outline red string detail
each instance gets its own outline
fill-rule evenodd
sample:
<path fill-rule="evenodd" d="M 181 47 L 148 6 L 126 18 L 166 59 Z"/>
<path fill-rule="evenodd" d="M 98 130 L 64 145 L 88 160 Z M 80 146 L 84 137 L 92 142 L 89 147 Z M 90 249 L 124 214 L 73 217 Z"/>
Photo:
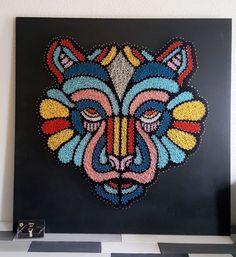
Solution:
<path fill-rule="evenodd" d="M 201 130 L 201 125 L 199 123 L 193 122 L 178 121 L 174 121 L 172 125 L 176 128 L 186 132 L 195 133 L 199 133 Z"/>
<path fill-rule="evenodd" d="M 134 152 L 134 127 L 135 123 L 134 122 L 134 118 L 130 118 L 129 120 L 128 127 L 128 152 L 131 156 Z"/>
<path fill-rule="evenodd" d="M 110 186 L 115 189 L 119 188 L 118 187 L 118 184 L 116 183 L 114 183 L 110 181 L 109 183 L 109 187 Z"/>
<path fill-rule="evenodd" d="M 113 150 L 113 118 L 109 117 L 108 119 L 107 126 L 107 152 L 108 154 L 112 154 Z"/>
<path fill-rule="evenodd" d="M 105 48 L 100 55 L 97 56 L 95 60 L 98 62 L 102 61 L 104 59 L 108 52 L 108 50 L 109 49 Z"/>
<path fill-rule="evenodd" d="M 110 184 L 108 185 L 115 189 L 119 188 L 118 187 L 118 184 L 110 181 L 108 184 Z M 133 185 L 130 183 L 126 183 L 128 184 L 121 184 L 121 187 L 122 189 L 129 188 Z"/>
<path fill-rule="evenodd" d="M 58 44 L 57 42 L 54 42 L 50 47 L 47 53 L 47 62 L 48 66 L 52 73 L 56 76 L 58 83 L 62 83 L 64 78 L 63 77 L 62 73 L 58 70 L 53 61 L 53 54 Z"/>
<path fill-rule="evenodd" d="M 60 119 L 55 119 L 47 121 L 46 121 L 43 123 L 41 128 L 43 133 L 48 134 L 53 134 L 59 131 L 67 128 L 71 126 L 71 124 L 68 120 L 59 118 Z"/>
<path fill-rule="evenodd" d="M 132 52 L 136 58 L 137 57 L 141 62 L 143 62 L 145 61 L 144 57 L 140 54 L 138 50 L 133 48 L 132 51 Z"/>
<path fill-rule="evenodd" d="M 122 189 L 127 188 L 129 188 L 133 185 L 130 183 L 126 183 L 128 184 L 122 184 L 121 187 Z"/>
<path fill-rule="evenodd" d="M 193 67 L 193 60 L 192 56 L 191 47 L 189 44 L 188 46 L 186 46 L 187 63 L 187 65 L 185 69 L 180 75 L 178 78 L 177 83 L 180 85 L 184 84 L 183 83 L 183 81 L 188 74 L 192 71 Z"/>
<path fill-rule="evenodd" d="M 75 48 L 70 40 L 66 39 L 62 39 L 60 42 L 61 45 L 69 48 L 69 49 L 76 57 L 79 61 L 83 61 L 85 60 L 85 56 Z"/>
<path fill-rule="evenodd" d="M 172 43 L 167 49 L 167 50 L 164 51 L 161 55 L 156 58 L 156 61 L 159 62 L 161 61 L 176 48 L 183 45 L 183 43 L 179 41 L 176 41 Z"/>

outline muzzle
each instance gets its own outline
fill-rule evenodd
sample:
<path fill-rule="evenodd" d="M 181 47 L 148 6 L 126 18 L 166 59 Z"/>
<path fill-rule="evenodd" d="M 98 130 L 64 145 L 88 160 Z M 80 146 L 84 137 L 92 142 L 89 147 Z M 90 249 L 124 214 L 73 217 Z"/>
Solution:
<path fill-rule="evenodd" d="M 107 121 L 107 153 L 114 156 L 121 157 L 129 156 L 134 154 L 135 148 L 135 121 L 133 117 L 122 117 L 117 116 L 113 117 L 109 117 Z"/>

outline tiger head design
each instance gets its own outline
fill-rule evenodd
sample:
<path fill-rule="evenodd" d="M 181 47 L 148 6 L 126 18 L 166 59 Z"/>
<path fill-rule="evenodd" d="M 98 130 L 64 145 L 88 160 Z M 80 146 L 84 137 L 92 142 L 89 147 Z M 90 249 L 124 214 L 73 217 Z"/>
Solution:
<path fill-rule="evenodd" d="M 207 110 L 205 101 L 199 97 L 195 89 L 189 86 L 187 82 L 195 70 L 196 65 L 194 49 L 191 43 L 180 40 L 171 41 L 160 54 L 155 55 L 143 48 L 139 48 L 128 45 L 120 46 L 116 45 L 104 46 L 87 53 L 83 52 L 71 39 L 63 38 L 54 41 L 47 50 L 46 61 L 49 69 L 57 81 L 56 85 L 47 90 L 46 95 L 40 103 L 39 112 L 42 119 L 41 128 L 42 133 L 47 136 L 47 145 L 50 150 L 56 153 L 58 160 L 63 164 L 71 164 L 74 168 L 79 167 L 92 183 L 93 190 L 99 197 L 117 207 L 123 207 L 140 198 L 145 192 L 148 186 L 154 182 L 158 173 L 176 165 L 183 164 L 188 156 L 198 147 Z"/>

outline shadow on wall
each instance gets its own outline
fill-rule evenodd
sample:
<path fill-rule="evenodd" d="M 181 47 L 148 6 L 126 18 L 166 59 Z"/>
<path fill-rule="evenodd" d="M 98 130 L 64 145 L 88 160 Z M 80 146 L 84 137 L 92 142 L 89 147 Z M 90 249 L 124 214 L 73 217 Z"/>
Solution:
<path fill-rule="evenodd" d="M 216 205 L 218 216 L 217 214 L 218 225 L 218 229 L 217 234 L 222 235 L 230 235 L 231 231 L 231 222 L 230 207 L 229 209 L 230 203 L 230 193 L 231 189 L 233 191 L 231 188 L 235 187 L 235 191 L 236 189 L 236 184 L 234 184 L 230 187 L 224 188 L 217 193 L 216 196 Z"/>
<path fill-rule="evenodd" d="M 236 232 L 236 182 L 234 183 L 232 183 L 231 186 L 231 224 L 234 225 L 235 225 L 235 234 Z M 233 172 L 232 169 L 231 172 Z"/>
<path fill-rule="evenodd" d="M 8 101 L 8 105 L 6 109 L 8 110 L 6 122 L 6 137 L 2 140 L 5 140 L 5 146 L 6 146 L 4 154 L 5 154 L 3 176 L 3 186 L 1 190 L 1 194 L 2 198 L 0 209 L 0 220 L 7 221 L 12 220 L 13 212 L 13 192 L 14 170 L 14 138 L 15 116 L 15 19 L 7 19 L 6 23 L 11 23 L 12 31 L 11 56 L 9 57 L 11 60 L 9 70 L 10 68 L 10 74 L 9 85 L 3 85 L 9 90 L 8 97 L 9 95 Z M 9 24 L 6 24 L 5 28 L 9 29 Z"/>

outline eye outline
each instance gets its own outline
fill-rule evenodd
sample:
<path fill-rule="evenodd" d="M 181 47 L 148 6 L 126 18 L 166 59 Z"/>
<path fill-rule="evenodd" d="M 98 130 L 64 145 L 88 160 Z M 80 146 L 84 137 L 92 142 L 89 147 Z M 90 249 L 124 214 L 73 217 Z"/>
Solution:
<path fill-rule="evenodd" d="M 88 107 L 80 111 L 80 113 L 85 120 L 89 122 L 99 122 L 103 119 L 102 117 L 96 109 L 92 107 Z M 97 116 L 93 117 L 93 116 L 89 114 L 88 109 L 94 109 L 96 112 Z"/>
<path fill-rule="evenodd" d="M 160 123 L 160 121 L 162 118 L 162 116 L 165 111 L 165 103 L 158 101 L 150 99 L 151 100 L 148 100 L 139 105 L 134 114 L 136 118 L 140 120 L 142 124 L 149 124 L 151 125 L 156 123 Z M 151 110 L 157 113 L 154 117 L 145 117 L 145 113 Z"/>
<path fill-rule="evenodd" d="M 145 111 L 139 118 L 142 122 L 147 124 L 151 124 L 158 121 L 160 118 L 162 114 L 162 112 L 160 112 L 157 110 L 153 108 L 152 108 L 145 110 Z M 153 112 L 157 112 L 156 113 L 153 117 L 149 118 L 146 116 L 145 118 L 145 114 L 147 111 L 151 111 L 149 110 L 155 111 Z"/>

